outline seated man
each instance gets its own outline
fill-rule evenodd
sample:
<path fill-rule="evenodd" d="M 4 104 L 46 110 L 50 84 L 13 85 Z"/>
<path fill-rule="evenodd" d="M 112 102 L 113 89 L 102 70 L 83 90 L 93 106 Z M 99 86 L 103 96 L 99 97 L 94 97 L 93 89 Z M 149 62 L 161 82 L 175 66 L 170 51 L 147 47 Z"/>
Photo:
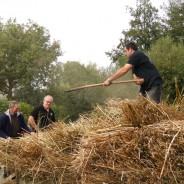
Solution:
<path fill-rule="evenodd" d="M 22 136 L 22 133 L 25 133 L 32 134 L 31 130 L 29 128 L 25 122 L 23 115 L 19 112 L 20 106 L 19 102 L 13 101 L 12 100 L 9 104 L 9 109 L 0 116 L 0 137 L 5 138 L 17 138 Z"/>
<path fill-rule="evenodd" d="M 31 128 L 35 131 L 37 131 L 39 128 L 43 130 L 44 129 L 49 127 L 54 121 L 55 123 L 55 114 L 53 110 L 51 108 L 53 101 L 53 97 L 49 95 L 46 95 L 43 100 L 43 104 L 35 108 L 34 109 L 31 113 L 28 119 L 29 124 Z"/>

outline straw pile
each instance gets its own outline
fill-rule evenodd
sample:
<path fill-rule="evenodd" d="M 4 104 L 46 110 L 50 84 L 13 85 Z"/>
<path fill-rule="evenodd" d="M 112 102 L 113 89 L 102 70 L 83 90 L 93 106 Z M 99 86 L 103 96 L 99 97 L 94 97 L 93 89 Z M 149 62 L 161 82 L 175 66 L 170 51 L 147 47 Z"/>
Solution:
<path fill-rule="evenodd" d="M 23 138 L 17 139 L 0 140 L 0 162 L 7 167 L 10 173 L 16 173 L 17 178 L 16 179 L 19 184 L 22 181 L 26 181 L 26 183 L 32 182 L 33 183 L 37 183 L 41 181 L 41 183 L 62 183 L 71 184 L 70 180 L 75 180 L 75 175 L 67 170 L 71 164 L 71 160 L 72 144 L 75 144 L 75 131 L 71 130 L 71 132 L 67 132 L 66 128 L 62 128 L 64 127 L 62 123 L 57 123 L 56 127 L 51 130 L 46 131 L 42 133 L 40 132 L 38 137 L 31 136 Z M 57 126 L 57 132 L 55 129 Z M 64 180 L 66 177 L 66 181 Z"/>
<path fill-rule="evenodd" d="M 158 105 L 144 98 L 134 100 L 109 100 L 105 107 L 97 106 L 90 114 L 82 115 L 75 123 L 66 124 L 59 122 L 54 125 L 51 129 L 40 133 L 38 137 L 27 137 L 16 140 L 0 140 L 0 162 L 7 166 L 11 173 L 15 172 L 17 182 L 34 183 L 77 184 L 120 184 L 145 183 L 149 184 L 158 183 L 182 183 L 184 179 L 184 129 L 183 108 L 181 103 L 178 107 L 165 104 Z"/>
<path fill-rule="evenodd" d="M 162 180 L 162 183 L 180 183 L 184 178 L 184 152 L 183 129 L 184 121 L 175 123 L 169 122 L 163 122 L 162 125 L 158 124 L 141 129 L 135 128 L 118 128 L 111 131 L 95 134 L 81 141 L 80 147 L 74 158 L 73 167 L 82 177 L 81 183 L 102 183 L 102 182 L 114 184 L 123 183 L 158 183 Z"/>

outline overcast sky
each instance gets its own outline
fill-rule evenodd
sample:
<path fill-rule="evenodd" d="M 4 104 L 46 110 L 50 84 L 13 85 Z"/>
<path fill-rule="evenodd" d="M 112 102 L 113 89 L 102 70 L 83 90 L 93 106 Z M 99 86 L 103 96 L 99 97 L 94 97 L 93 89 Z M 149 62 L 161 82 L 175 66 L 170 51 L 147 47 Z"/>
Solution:
<path fill-rule="evenodd" d="M 48 29 L 52 39 L 59 40 L 61 44 L 61 48 L 64 54 L 59 60 L 63 62 L 70 61 L 78 61 L 83 64 L 96 63 L 100 67 L 109 66 L 111 61 L 109 59 L 104 53 L 113 49 L 112 48 L 116 47 L 121 37 L 122 30 L 127 29 L 130 18 L 129 14 L 126 10 L 126 6 L 135 7 L 136 0 L 62 0 L 1 0 L 0 7 L 0 17 L 5 21 L 10 18 L 16 18 L 18 23 L 27 23 L 29 19 Z M 164 3 L 168 0 L 151 0 L 154 6 L 158 7 Z"/>

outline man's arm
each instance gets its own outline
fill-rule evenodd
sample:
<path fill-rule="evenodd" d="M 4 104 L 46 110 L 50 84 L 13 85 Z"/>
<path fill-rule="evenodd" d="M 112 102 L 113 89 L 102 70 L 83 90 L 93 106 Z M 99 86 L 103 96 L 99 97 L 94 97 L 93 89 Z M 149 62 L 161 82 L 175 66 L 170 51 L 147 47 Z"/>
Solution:
<path fill-rule="evenodd" d="M 6 123 L 5 122 L 5 117 L 4 119 L 3 114 L 0 118 L 0 137 L 3 138 L 7 139 L 8 137 L 8 136 L 5 132 L 3 127 L 8 124 Z"/>
<path fill-rule="evenodd" d="M 115 80 L 124 75 L 131 69 L 132 69 L 133 65 L 129 64 L 126 64 L 115 73 L 111 76 L 104 82 L 104 86 L 106 86 L 110 85 L 113 80 Z"/>
<path fill-rule="evenodd" d="M 9 138 L 8 137 L 4 131 L 0 129 L 0 137 L 5 139 Z"/>
<path fill-rule="evenodd" d="M 28 119 L 28 122 L 31 127 L 37 130 L 38 127 L 33 116 L 30 115 Z"/>
<path fill-rule="evenodd" d="M 142 85 L 144 82 L 144 78 L 137 77 L 134 73 L 133 76 L 134 80 L 138 80 L 135 82 L 137 85 Z"/>
<path fill-rule="evenodd" d="M 35 132 L 32 132 L 26 123 L 24 119 L 23 115 L 20 115 L 21 131 L 23 131 L 21 132 L 32 135 L 36 135 Z"/>

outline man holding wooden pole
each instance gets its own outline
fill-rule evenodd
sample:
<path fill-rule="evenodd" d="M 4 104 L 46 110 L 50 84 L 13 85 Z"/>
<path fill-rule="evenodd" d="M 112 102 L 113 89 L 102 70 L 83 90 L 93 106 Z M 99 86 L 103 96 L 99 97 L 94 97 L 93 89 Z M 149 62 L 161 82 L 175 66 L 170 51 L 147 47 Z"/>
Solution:
<path fill-rule="evenodd" d="M 132 73 L 137 85 L 140 85 L 140 94 L 156 102 L 156 103 L 160 103 L 161 99 L 162 87 L 163 82 L 161 77 L 158 71 L 154 65 L 150 60 L 148 56 L 146 56 L 143 52 L 139 51 L 138 50 L 136 45 L 134 42 L 130 42 L 125 45 L 124 53 L 128 58 L 128 60 L 126 64 L 115 73 L 106 80 L 103 84 L 105 86 L 109 86 L 112 82 L 113 81 L 124 75 L 130 70 L 132 69 Z"/>

